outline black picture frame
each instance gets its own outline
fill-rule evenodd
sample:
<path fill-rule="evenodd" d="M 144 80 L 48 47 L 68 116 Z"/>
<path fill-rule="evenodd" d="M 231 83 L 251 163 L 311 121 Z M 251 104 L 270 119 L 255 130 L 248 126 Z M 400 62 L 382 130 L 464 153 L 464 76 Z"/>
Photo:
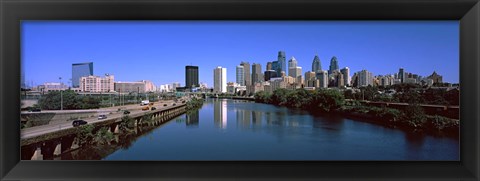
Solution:
<path fill-rule="evenodd" d="M 480 23 L 480 4 L 478 0 L 296 0 L 184 0 L 177 1 L 169 0 L 112 0 L 0 0 L 1 38 L 0 82 L 0 179 L 5 180 L 147 180 L 151 179 L 206 180 L 248 179 L 277 180 L 462 180 L 480 180 L 479 156 L 479 117 Z M 460 161 L 436 162 L 412 162 L 408 161 L 396 162 L 387 161 L 293 162 L 274 161 L 270 162 L 192 162 L 116 161 L 20 161 L 20 134 L 19 119 L 20 111 L 20 20 L 54 20 L 236 20 L 460 20 L 460 52 L 461 114 Z"/>

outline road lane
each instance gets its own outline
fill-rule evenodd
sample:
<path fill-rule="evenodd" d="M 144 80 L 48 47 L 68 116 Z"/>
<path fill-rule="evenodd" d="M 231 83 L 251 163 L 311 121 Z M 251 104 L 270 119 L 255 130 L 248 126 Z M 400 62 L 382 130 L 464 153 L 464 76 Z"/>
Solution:
<path fill-rule="evenodd" d="M 73 120 L 71 121 L 59 124 L 52 124 L 33 127 L 29 128 L 25 128 L 21 130 L 21 139 L 25 139 L 33 137 L 52 132 L 57 131 L 68 129 L 73 127 L 72 124 Z M 107 119 L 98 120 L 98 117 L 83 119 L 84 120 L 88 122 L 88 124 L 91 124 L 108 120 L 114 119 L 118 119 L 124 116 L 123 111 L 119 111 L 121 112 L 116 112 L 112 114 L 107 114 Z M 151 110 L 146 111 L 142 111 L 141 108 L 145 106 L 143 106 L 135 105 L 138 107 L 134 108 L 132 108 L 128 111 L 130 111 L 130 115 L 136 115 L 141 113 L 145 113 L 152 112 Z M 154 105 L 155 106 L 152 106 L 157 108 L 158 109 L 154 111 L 160 111 L 169 108 L 173 107 L 173 101 L 165 104 L 169 105 L 167 106 L 162 106 L 166 103 L 162 103 L 162 105 Z M 177 102 L 177 106 L 182 105 L 181 102 L 179 105 Z"/>

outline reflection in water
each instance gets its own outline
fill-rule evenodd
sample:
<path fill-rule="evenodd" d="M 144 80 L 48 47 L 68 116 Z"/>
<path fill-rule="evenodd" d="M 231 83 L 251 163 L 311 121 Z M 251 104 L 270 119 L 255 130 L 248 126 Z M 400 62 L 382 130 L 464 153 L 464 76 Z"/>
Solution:
<path fill-rule="evenodd" d="M 193 111 L 187 112 L 186 117 L 186 126 L 189 127 L 198 127 L 199 123 L 199 111 L 198 109 Z"/>
<path fill-rule="evenodd" d="M 214 101 L 214 122 L 217 127 L 224 129 L 226 129 L 227 125 L 227 100 L 223 99 L 217 99 L 215 100 Z"/>
<path fill-rule="evenodd" d="M 242 109 L 236 109 L 236 117 L 237 127 L 245 129 L 246 128 L 250 128 L 250 122 L 251 120 L 250 111 L 249 111 Z"/>

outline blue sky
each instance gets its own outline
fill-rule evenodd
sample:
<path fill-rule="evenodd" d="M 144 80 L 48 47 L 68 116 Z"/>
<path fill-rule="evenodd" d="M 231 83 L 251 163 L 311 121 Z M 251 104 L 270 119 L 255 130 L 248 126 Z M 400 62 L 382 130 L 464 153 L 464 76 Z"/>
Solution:
<path fill-rule="evenodd" d="M 459 21 L 453 21 L 23 21 L 21 25 L 22 31 L 22 65 L 27 83 L 41 84 L 45 82 L 58 82 L 58 77 L 62 77 L 64 84 L 71 78 L 71 63 L 94 62 L 94 74 L 102 76 L 106 73 L 114 74 L 116 81 L 152 80 L 156 85 L 177 82 L 185 85 L 185 65 L 199 65 L 199 81 L 207 83 L 209 87 L 213 87 L 213 69 L 218 66 L 227 67 L 227 81 L 235 83 L 235 67 L 242 61 L 261 64 L 264 72 L 267 62 L 276 60 L 279 49 L 286 52 L 287 62 L 293 55 L 303 69 L 302 74 L 310 70 L 313 59 L 316 54 L 320 57 L 322 69 L 328 69 L 331 57 L 337 56 L 340 68 L 349 67 L 352 74 L 365 68 L 375 75 L 394 74 L 402 66 L 406 71 L 426 76 L 435 71 L 443 76 L 445 82 L 459 82 Z"/>

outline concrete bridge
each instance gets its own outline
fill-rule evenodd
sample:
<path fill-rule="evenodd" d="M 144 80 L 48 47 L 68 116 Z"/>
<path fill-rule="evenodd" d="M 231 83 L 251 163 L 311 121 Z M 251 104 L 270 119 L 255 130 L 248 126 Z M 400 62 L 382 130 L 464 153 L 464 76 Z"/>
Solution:
<path fill-rule="evenodd" d="M 48 158 L 53 158 L 67 152 L 80 148 L 79 140 L 76 136 L 78 129 L 70 125 L 60 129 L 54 128 L 43 131 L 37 132 L 30 130 L 22 130 L 22 137 L 21 141 L 22 153 L 22 160 L 28 159 L 35 160 L 43 160 L 44 156 Z M 137 128 L 146 125 L 152 125 L 157 126 L 169 121 L 178 116 L 186 112 L 186 104 L 178 104 L 178 105 L 161 108 L 152 111 L 135 113 L 130 114 L 129 116 L 134 119 L 135 132 Z M 103 127 L 108 127 L 109 131 L 117 135 L 121 132 L 119 127 L 123 115 L 102 120 L 92 120 L 87 123 L 95 126 L 95 131 Z M 152 116 L 152 121 L 147 122 L 141 119 L 147 113 Z"/>

